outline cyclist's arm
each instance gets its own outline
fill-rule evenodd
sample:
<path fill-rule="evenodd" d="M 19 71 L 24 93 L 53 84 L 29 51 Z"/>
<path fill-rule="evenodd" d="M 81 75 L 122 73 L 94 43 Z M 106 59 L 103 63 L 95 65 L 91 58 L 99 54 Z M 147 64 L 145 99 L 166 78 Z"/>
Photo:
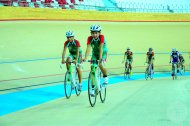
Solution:
<path fill-rule="evenodd" d="M 66 46 L 64 46 L 62 56 L 62 64 L 64 60 L 65 62 L 64 57 L 65 59 L 66 50 Z"/>
<path fill-rule="evenodd" d="M 122 62 L 124 62 L 126 58 L 126 51 L 124 54 L 124 58 Z"/>
<path fill-rule="evenodd" d="M 173 59 L 171 54 L 170 57 L 170 64 L 172 60 Z"/>
<path fill-rule="evenodd" d="M 146 64 L 148 61 L 148 54 L 146 54 Z"/>
<path fill-rule="evenodd" d="M 102 60 L 103 48 L 103 44 L 105 43 L 100 43 L 100 47 L 98 48 L 100 48 L 99 52 L 100 56 L 99 54 L 99 60 Z"/>
<path fill-rule="evenodd" d="M 76 61 L 77 61 L 79 57 L 79 48 L 81 47 L 77 47 L 77 48 Z"/>
<path fill-rule="evenodd" d="M 89 44 L 87 44 L 86 52 L 85 53 L 85 57 L 84 59 L 85 61 L 90 53 L 91 49 L 91 45 Z"/>

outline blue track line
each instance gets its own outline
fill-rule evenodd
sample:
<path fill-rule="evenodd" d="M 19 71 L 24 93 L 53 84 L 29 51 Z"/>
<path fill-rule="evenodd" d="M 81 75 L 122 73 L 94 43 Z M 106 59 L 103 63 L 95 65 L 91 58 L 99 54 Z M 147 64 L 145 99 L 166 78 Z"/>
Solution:
<path fill-rule="evenodd" d="M 1 100 L 0 107 L 0 116 L 1 116 L 15 112 L 21 110 L 38 105 L 56 99 L 65 97 L 63 83 L 59 83 L 59 84 L 51 86 L 47 86 L 47 87 L 33 89 L 16 92 L 4 94 L 0 95 L 0 102 Z M 129 80 L 125 80 L 122 75 L 120 76 L 110 77 L 109 80 L 109 85 L 114 84 L 116 84 L 122 82 L 126 82 Z M 142 79 L 144 78 L 144 74 L 134 74 L 130 80 L 130 81 Z M 171 76 L 170 75 L 170 73 L 166 73 L 158 74 L 160 73 L 156 74 L 155 74 L 154 78 L 167 77 Z M 83 89 L 81 90 L 86 91 L 87 89 L 87 81 L 86 79 L 83 83 Z M 188 72 L 183 75 L 185 76 L 190 76 L 190 72 Z M 74 90 L 73 93 L 75 93 Z"/>

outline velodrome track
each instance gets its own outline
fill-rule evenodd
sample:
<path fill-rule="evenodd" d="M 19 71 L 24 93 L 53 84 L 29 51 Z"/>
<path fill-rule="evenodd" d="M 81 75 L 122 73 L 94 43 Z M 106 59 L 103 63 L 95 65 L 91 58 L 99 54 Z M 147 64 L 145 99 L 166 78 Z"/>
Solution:
<path fill-rule="evenodd" d="M 110 77 L 110 84 L 108 87 L 107 101 L 103 104 L 98 100 L 95 107 L 91 108 L 89 104 L 85 84 L 86 80 L 84 80 L 83 92 L 80 97 L 74 95 L 68 100 L 64 98 L 63 87 L 62 83 L 58 83 L 50 85 L 43 85 L 30 88 L 20 88 L 12 90 L 4 90 L 7 89 L 44 83 L 60 80 L 61 76 L 45 76 L 50 75 L 63 74 L 66 70 L 60 70 L 59 66 L 63 43 L 65 39 L 65 31 L 72 29 L 76 34 L 76 38 L 80 40 L 83 51 L 86 46 L 86 39 L 89 34 L 89 27 L 92 22 L 72 22 L 68 21 L 64 22 L 34 21 L 16 21 L 14 22 L 0 22 L 1 45 L 0 46 L 1 51 L 0 56 L 0 68 L 2 72 L 0 74 L 0 126 L 58 126 L 62 125 L 66 126 L 81 125 L 102 125 L 155 126 L 190 126 L 190 112 L 189 108 L 190 104 L 190 81 L 189 77 L 190 73 L 188 71 L 185 76 L 180 76 L 178 80 L 174 81 L 171 78 L 169 73 L 165 73 L 155 74 L 156 78 L 151 81 L 145 81 L 144 75 L 138 74 L 134 74 L 131 81 L 125 81 L 122 76 L 114 76 Z M 172 68 L 168 66 L 162 68 L 157 66 L 168 65 L 169 53 L 174 44 L 181 51 L 188 52 L 189 48 L 188 43 L 189 37 L 190 24 L 181 22 L 175 23 L 167 23 L 153 22 L 137 23 L 93 22 L 99 24 L 103 27 L 103 31 L 108 41 L 109 52 L 115 54 L 119 54 L 123 53 L 126 47 L 130 46 L 134 52 L 145 52 L 151 45 L 157 53 L 166 52 L 165 54 L 156 54 L 155 69 L 166 71 Z M 109 57 L 107 68 L 123 67 L 121 63 L 123 55 L 115 55 Z M 138 55 L 134 55 L 134 67 L 144 65 L 145 56 L 143 53 Z M 117 73 L 122 72 L 122 70 L 112 69 L 109 73 Z M 138 72 L 144 70 L 144 66 L 140 69 L 136 69 Z M 185 56 L 188 65 L 188 53 Z M 84 65 L 85 70 L 90 66 Z M 189 65 L 185 68 L 189 69 Z M 118 61 L 116 65 L 115 61 Z"/>
<path fill-rule="evenodd" d="M 169 73 L 155 73 L 155 79 L 146 81 L 143 74 L 135 74 L 130 81 L 123 79 L 123 76 L 110 77 L 110 84 L 107 88 L 107 95 L 106 102 L 102 104 L 98 98 L 95 108 L 90 107 L 86 90 L 86 82 L 83 86 L 83 93 L 78 97 L 73 94 L 69 100 L 64 97 L 63 89 L 63 85 L 61 84 L 34 89 L 5 94 L 0 95 L 1 103 L 0 107 L 1 111 L 0 122 L 0 126 L 39 126 L 58 126 L 63 125 L 68 126 L 79 125 L 83 126 L 85 125 L 89 126 L 93 125 L 104 126 L 125 125 L 136 126 L 140 125 L 145 126 L 190 126 L 190 119 L 189 121 L 190 112 L 189 105 L 190 107 L 190 79 L 189 77 L 190 73 L 187 73 L 183 76 L 179 76 L 177 81 L 172 80 Z"/>

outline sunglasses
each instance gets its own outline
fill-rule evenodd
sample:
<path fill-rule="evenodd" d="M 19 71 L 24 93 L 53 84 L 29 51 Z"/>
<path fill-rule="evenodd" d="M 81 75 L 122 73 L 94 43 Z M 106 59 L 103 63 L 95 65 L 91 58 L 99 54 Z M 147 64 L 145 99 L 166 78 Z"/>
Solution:
<path fill-rule="evenodd" d="M 67 39 L 70 38 L 74 37 L 73 36 L 69 36 L 68 38 L 67 36 Z"/>

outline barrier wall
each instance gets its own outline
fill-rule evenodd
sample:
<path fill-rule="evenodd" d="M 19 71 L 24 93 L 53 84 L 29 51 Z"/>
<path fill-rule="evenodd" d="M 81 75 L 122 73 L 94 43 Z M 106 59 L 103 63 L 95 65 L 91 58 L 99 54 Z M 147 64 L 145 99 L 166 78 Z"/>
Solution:
<path fill-rule="evenodd" d="M 184 21 L 190 21 L 190 15 L 188 14 L 171 14 L 165 13 L 167 14 L 159 13 L 131 13 L 111 12 L 106 12 L 90 11 L 84 10 L 86 11 L 80 10 L 64 10 L 48 8 L 37 8 L 17 7 L 0 7 L 0 20 L 38 20 L 36 19 L 43 20 L 91 20 L 110 21 Z"/>

